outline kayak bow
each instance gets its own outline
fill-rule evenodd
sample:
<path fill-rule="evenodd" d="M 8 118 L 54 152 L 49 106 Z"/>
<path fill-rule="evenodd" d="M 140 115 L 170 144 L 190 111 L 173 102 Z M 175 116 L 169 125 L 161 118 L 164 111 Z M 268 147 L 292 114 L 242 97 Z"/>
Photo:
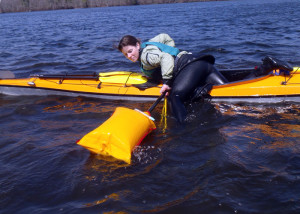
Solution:
<path fill-rule="evenodd" d="M 15 95 L 22 96 L 31 95 L 44 96 L 50 95 L 71 96 L 75 97 L 80 96 L 97 98 L 127 100 L 137 100 L 146 101 L 155 100 L 159 95 L 160 85 L 150 85 L 153 87 L 141 88 L 139 87 L 146 87 L 148 79 L 140 74 L 126 71 L 117 71 L 115 72 L 109 72 L 97 74 L 94 73 L 90 74 L 77 74 L 49 75 L 32 75 L 28 78 L 20 79 L 0 79 L 0 93 L 8 95 Z"/>

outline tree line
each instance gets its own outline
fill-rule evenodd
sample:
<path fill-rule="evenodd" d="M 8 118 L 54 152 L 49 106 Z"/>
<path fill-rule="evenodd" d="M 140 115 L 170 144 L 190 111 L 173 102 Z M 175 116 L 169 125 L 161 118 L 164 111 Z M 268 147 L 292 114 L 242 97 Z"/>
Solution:
<path fill-rule="evenodd" d="M 169 3 L 176 3 L 193 2 L 208 1 L 212 0 L 0 0 L 0 13 L 18 12 L 35 11 L 46 10 L 69 9 L 79 8 L 100 7 L 120 6 L 133 5 L 156 4 Z"/>

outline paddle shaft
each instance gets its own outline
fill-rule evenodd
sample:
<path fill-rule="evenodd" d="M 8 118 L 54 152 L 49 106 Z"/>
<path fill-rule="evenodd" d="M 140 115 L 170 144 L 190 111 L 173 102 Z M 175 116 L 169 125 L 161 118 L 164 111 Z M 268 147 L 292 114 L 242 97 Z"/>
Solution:
<path fill-rule="evenodd" d="M 151 112 L 157 105 L 164 97 L 166 93 L 167 92 L 165 92 L 161 94 L 155 102 L 148 110 L 149 113 L 151 113 Z"/>

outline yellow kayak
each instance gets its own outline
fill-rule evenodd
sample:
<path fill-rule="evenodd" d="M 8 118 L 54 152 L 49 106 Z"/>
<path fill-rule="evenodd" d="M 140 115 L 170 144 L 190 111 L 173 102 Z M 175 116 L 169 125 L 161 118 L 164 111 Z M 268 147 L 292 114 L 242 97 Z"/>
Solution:
<path fill-rule="evenodd" d="M 45 96 L 49 95 L 72 96 L 81 96 L 108 99 L 148 101 L 154 100 L 160 95 L 159 92 L 162 85 L 157 85 L 149 82 L 146 77 L 138 73 L 126 71 L 117 71 L 113 72 L 108 72 L 88 74 L 36 75 L 32 75 L 27 78 L 2 78 L 0 77 L 0 93 L 8 95 L 27 95 L 31 96 L 34 95 Z M 289 101 L 300 102 L 300 67 L 294 67 L 293 71 L 288 73 L 275 70 L 271 74 L 257 78 L 251 79 L 243 79 L 254 69 L 232 69 L 219 71 L 231 82 L 223 85 L 214 86 L 210 93 L 212 101 L 223 101 L 236 102 L 240 101 L 247 102 L 274 102 Z"/>

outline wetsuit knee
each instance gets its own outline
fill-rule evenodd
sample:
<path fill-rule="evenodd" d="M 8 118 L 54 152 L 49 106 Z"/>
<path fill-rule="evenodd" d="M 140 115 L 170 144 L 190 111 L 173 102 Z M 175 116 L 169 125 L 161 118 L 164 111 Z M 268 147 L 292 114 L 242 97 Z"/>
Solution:
<path fill-rule="evenodd" d="M 210 72 L 210 73 L 207 78 L 206 82 L 214 85 L 219 85 L 223 84 L 228 83 L 228 81 L 215 67 L 211 65 Z"/>

